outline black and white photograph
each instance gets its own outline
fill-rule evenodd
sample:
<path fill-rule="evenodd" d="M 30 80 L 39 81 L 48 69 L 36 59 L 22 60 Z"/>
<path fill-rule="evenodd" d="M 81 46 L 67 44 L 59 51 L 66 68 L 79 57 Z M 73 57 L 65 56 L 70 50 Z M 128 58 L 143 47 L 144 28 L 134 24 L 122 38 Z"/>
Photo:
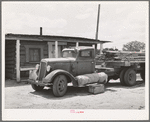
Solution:
<path fill-rule="evenodd" d="M 1 7 L 2 19 L 2 76 L 2 120 L 10 120 L 14 121 L 25 120 L 32 120 L 36 121 L 47 120 L 106 120 L 149 120 L 149 1 L 2 1 Z"/>

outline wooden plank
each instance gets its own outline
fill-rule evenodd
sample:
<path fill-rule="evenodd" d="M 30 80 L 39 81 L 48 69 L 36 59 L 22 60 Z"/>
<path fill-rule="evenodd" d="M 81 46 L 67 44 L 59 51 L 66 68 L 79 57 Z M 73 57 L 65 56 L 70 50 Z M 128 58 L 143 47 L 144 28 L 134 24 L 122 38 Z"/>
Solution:
<path fill-rule="evenodd" d="M 15 48 L 16 45 L 14 44 L 6 44 L 5 49 L 10 48 Z"/>
<path fill-rule="evenodd" d="M 20 68 L 20 71 L 27 71 L 37 69 L 34 67 L 32 68 Z"/>
<path fill-rule="evenodd" d="M 48 55 L 48 51 L 44 51 L 44 54 L 42 55 Z"/>
<path fill-rule="evenodd" d="M 22 51 L 21 49 L 20 54 L 21 55 L 25 55 L 26 53 L 26 51 Z"/>
<path fill-rule="evenodd" d="M 7 58 L 8 57 L 15 57 L 16 53 L 15 52 L 11 52 L 9 53 L 5 53 L 5 57 Z"/>
<path fill-rule="evenodd" d="M 58 58 L 58 41 L 55 41 L 55 58 Z"/>
<path fill-rule="evenodd" d="M 52 58 L 52 46 L 51 42 L 48 42 L 48 57 L 51 58 Z"/>
<path fill-rule="evenodd" d="M 7 61 L 4 63 L 8 64 L 12 65 L 10 64 L 15 65 L 16 62 L 14 61 Z"/>
<path fill-rule="evenodd" d="M 46 50 L 48 50 L 48 45 L 45 45 L 44 48 Z"/>
<path fill-rule="evenodd" d="M 7 57 L 6 56 L 5 61 L 11 61 L 15 60 L 15 57 Z"/>
<path fill-rule="evenodd" d="M 5 68 L 16 68 L 15 65 L 7 65 L 9 64 L 5 65 Z"/>
<path fill-rule="evenodd" d="M 5 50 L 6 53 L 13 52 L 17 51 L 16 50 L 14 47 L 13 49 L 9 49 Z"/>
<path fill-rule="evenodd" d="M 20 40 L 17 40 L 16 43 L 16 78 L 17 82 L 20 82 Z"/>
<path fill-rule="evenodd" d="M 5 69 L 5 71 L 13 74 L 14 73 L 14 69 L 7 69 L 9 68 Z"/>
<path fill-rule="evenodd" d="M 103 43 L 100 43 L 100 54 L 102 54 L 103 47 Z"/>
<path fill-rule="evenodd" d="M 79 42 L 76 42 L 76 47 L 80 46 L 79 45 Z"/>
<path fill-rule="evenodd" d="M 6 78 L 14 79 L 15 75 L 14 77 L 14 74 L 10 73 L 7 73 L 5 74 Z"/>
<path fill-rule="evenodd" d="M 24 62 L 26 62 L 26 58 L 24 54 L 24 57 L 22 54 L 20 57 L 20 62 L 26 63 Z"/>
<path fill-rule="evenodd" d="M 35 41 L 37 42 L 33 41 L 21 41 L 21 45 L 46 45 L 47 43 L 48 42 L 43 42 Z"/>

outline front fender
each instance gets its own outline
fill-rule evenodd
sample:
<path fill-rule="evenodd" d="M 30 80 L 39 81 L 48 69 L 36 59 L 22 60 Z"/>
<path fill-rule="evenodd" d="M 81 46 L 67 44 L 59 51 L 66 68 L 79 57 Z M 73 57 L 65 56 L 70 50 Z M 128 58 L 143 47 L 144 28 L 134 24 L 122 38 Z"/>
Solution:
<path fill-rule="evenodd" d="M 56 76 L 62 74 L 60 75 L 64 75 L 68 78 L 66 79 L 70 79 L 71 82 L 72 80 L 73 86 L 76 86 L 77 88 L 78 84 L 77 79 L 71 74 L 68 72 L 64 70 L 58 69 L 56 70 L 55 70 L 51 72 L 43 79 L 43 83 L 49 83 L 53 82 L 53 81 Z"/>

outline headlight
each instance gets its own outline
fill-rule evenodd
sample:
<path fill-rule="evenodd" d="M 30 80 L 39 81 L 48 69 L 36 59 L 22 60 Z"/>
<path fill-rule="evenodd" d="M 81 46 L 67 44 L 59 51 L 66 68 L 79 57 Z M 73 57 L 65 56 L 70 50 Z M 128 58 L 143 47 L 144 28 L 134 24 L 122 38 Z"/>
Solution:
<path fill-rule="evenodd" d="M 39 68 L 39 64 L 35 64 L 37 65 L 35 67 L 37 71 Z"/>
<path fill-rule="evenodd" d="M 49 72 L 51 68 L 51 66 L 49 64 L 47 67 L 47 72 Z"/>

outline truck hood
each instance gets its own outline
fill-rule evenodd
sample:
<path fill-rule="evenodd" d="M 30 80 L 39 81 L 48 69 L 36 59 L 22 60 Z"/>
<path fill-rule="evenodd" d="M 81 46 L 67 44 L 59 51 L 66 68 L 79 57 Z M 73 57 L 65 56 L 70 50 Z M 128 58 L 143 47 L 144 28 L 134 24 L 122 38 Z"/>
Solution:
<path fill-rule="evenodd" d="M 75 60 L 75 58 L 45 58 L 47 59 L 43 59 L 40 61 L 45 62 L 74 62 Z"/>

